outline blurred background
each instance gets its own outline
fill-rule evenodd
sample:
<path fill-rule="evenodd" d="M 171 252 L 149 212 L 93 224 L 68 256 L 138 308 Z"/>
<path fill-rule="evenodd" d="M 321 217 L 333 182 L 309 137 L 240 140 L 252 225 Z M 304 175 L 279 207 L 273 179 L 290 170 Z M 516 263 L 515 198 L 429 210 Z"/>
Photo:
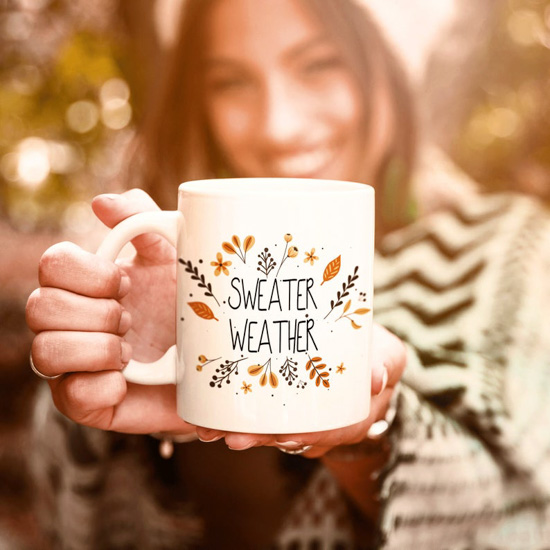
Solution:
<path fill-rule="evenodd" d="M 180 0 L 0 0 L 0 533 L 0 549 L 41 548 L 31 509 L 32 495 L 24 461 L 31 398 L 39 382 L 31 374 L 28 363 L 31 335 L 25 325 L 24 306 L 29 293 L 37 286 L 37 267 L 40 256 L 50 244 L 69 239 L 93 251 L 101 235 L 89 205 L 91 197 L 102 192 L 116 192 L 133 185 L 117 178 L 125 151 L 157 88 L 166 53 L 173 40 Z M 371 7 L 407 67 L 417 97 L 423 132 L 422 143 L 431 144 L 416 185 L 420 205 L 442 199 L 433 194 L 429 174 L 462 169 L 464 185 L 493 190 L 517 190 L 550 200 L 550 0 L 360 0 Z"/>

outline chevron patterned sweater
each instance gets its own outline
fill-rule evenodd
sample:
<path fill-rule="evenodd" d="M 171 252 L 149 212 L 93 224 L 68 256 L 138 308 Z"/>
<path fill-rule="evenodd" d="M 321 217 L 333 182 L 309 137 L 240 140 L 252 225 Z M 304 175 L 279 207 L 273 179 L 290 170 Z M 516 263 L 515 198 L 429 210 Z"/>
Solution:
<path fill-rule="evenodd" d="M 365 548 L 441 550 L 462 549 L 544 550 L 550 546 L 550 218 L 547 211 L 531 199 L 516 195 L 485 196 L 449 211 L 430 216 L 386 238 L 379 251 L 375 273 L 375 319 L 401 337 L 408 346 L 408 365 L 400 387 L 397 418 L 391 430 L 392 455 L 381 477 L 381 513 L 377 543 L 367 542 L 365 527 L 326 470 L 320 468 L 298 498 L 276 540 L 276 548 Z M 45 524 L 60 548 L 183 548 L 197 544 L 197 526 L 191 514 L 160 506 L 150 464 L 146 464 L 134 443 L 124 443 L 125 453 L 112 442 L 112 435 L 78 426 L 58 415 L 44 396 L 36 406 L 34 470 Z M 138 540 L 123 517 L 128 509 L 136 516 L 136 508 L 142 512 Z"/>
<path fill-rule="evenodd" d="M 550 547 L 549 497 L 550 493 L 550 221 L 547 211 L 526 197 L 506 196 L 488 197 L 450 213 L 435 216 L 386 241 L 378 267 L 376 308 L 379 321 L 409 343 L 409 359 L 401 393 L 399 423 L 393 435 L 394 453 L 383 486 L 384 509 L 383 524 L 387 548 L 463 548 L 534 549 Z"/>

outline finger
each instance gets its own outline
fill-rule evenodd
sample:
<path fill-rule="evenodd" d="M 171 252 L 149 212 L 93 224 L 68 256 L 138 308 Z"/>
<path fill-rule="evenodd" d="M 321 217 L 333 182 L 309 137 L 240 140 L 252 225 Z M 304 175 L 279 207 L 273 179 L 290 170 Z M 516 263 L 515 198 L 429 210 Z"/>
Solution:
<path fill-rule="evenodd" d="M 368 418 L 358 423 L 341 428 L 331 430 L 309 433 L 280 435 L 276 437 L 275 444 L 286 443 L 287 447 L 291 444 L 297 447 L 304 445 L 310 445 L 331 448 L 335 446 L 356 444 L 362 441 L 365 437 L 370 426 L 376 421 L 384 418 L 393 390 L 394 389 L 388 387 L 383 391 L 381 395 L 372 397 L 370 412 Z"/>
<path fill-rule="evenodd" d="M 122 374 L 116 371 L 106 371 L 95 373 L 75 373 L 50 382 L 55 404 L 62 413 L 76 422 L 104 430 L 110 430 L 126 433 L 192 433 L 196 428 L 178 417 L 176 410 L 176 393 L 175 386 L 149 386 L 127 383 Z"/>
<path fill-rule="evenodd" d="M 225 437 L 225 442 L 230 449 L 235 450 L 244 450 L 256 446 L 269 445 L 275 441 L 275 436 L 268 434 L 252 434 L 236 432 L 230 432 L 205 428 L 203 427 L 197 427 L 196 432 L 200 440 L 204 442 L 212 442 L 220 440 L 223 437 Z"/>
<path fill-rule="evenodd" d="M 384 376 L 384 368 L 386 371 L 387 380 L 386 382 L 388 387 L 393 387 L 401 378 L 406 365 L 406 353 L 405 346 L 399 338 L 380 325 L 375 323 L 373 326 L 373 351 L 372 355 L 373 375 L 373 387 L 376 383 L 376 390 L 373 388 L 373 394 L 380 393 Z"/>
<path fill-rule="evenodd" d="M 115 407 L 125 399 L 127 392 L 127 384 L 121 372 L 113 371 L 105 371 L 97 373 L 73 373 L 49 382 L 52 392 L 53 401 L 60 412 L 75 422 L 100 429 L 109 430 L 112 423 Z"/>
<path fill-rule="evenodd" d="M 131 345 L 122 338 L 116 335 L 103 333 L 63 331 L 45 331 L 39 333 L 34 339 L 32 346 L 33 363 L 40 372 L 48 376 L 53 376 L 69 372 L 89 371 L 120 370 L 129 362 L 132 352 Z"/>
<path fill-rule="evenodd" d="M 41 286 L 58 288 L 70 291 L 81 295 L 99 298 L 121 298 L 127 294 L 130 288 L 130 279 L 121 269 L 112 262 L 85 251 L 73 243 L 63 242 L 50 247 L 43 255 L 39 264 L 39 281 Z"/>
<path fill-rule="evenodd" d="M 214 442 L 219 440 L 226 435 L 226 431 L 215 430 L 197 426 L 196 431 L 197 435 L 202 442 Z"/>
<path fill-rule="evenodd" d="M 30 328 L 35 332 L 50 330 L 96 332 L 103 332 L 115 334 L 124 334 L 131 327 L 131 314 L 124 309 L 118 301 L 111 299 L 90 298 L 55 288 L 41 288 L 34 291 L 29 298 L 27 306 L 27 322 Z"/>
<path fill-rule="evenodd" d="M 120 195 L 110 194 L 99 195 L 92 200 L 92 207 L 94 212 L 101 221 L 111 228 L 130 216 L 143 212 L 160 210 L 151 197 L 141 189 L 132 189 Z M 131 241 L 142 260 L 160 262 L 164 261 L 169 262 L 174 261 L 175 250 L 168 241 L 159 235 L 148 233 L 135 238 Z"/>
<path fill-rule="evenodd" d="M 232 432 L 227 432 L 225 436 L 225 444 L 232 450 L 245 450 L 254 447 L 268 445 L 272 444 L 275 440 L 274 436 L 270 434 L 252 434 Z"/>

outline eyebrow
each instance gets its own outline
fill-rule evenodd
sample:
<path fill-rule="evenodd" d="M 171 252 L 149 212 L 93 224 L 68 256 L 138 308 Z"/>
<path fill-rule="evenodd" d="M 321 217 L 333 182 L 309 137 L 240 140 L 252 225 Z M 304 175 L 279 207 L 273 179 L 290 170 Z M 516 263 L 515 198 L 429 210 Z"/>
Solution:
<path fill-rule="evenodd" d="M 310 50 L 324 44 L 330 44 L 328 37 L 324 35 L 320 35 L 294 46 L 282 56 L 289 61 L 298 58 L 305 54 Z M 238 62 L 229 57 L 225 57 L 222 55 L 206 58 L 204 61 L 206 68 L 213 68 L 217 66 L 225 66 L 238 65 Z"/>
<path fill-rule="evenodd" d="M 321 45 L 326 44 L 330 44 L 329 38 L 325 35 L 320 35 L 297 45 L 290 49 L 284 56 L 286 58 L 290 60 L 301 56 L 308 52 L 309 50 Z"/>

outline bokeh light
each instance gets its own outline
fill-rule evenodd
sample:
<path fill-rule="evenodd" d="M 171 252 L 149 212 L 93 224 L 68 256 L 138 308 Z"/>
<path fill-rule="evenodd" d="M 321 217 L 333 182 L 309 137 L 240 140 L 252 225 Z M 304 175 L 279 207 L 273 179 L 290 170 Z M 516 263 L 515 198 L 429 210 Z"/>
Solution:
<path fill-rule="evenodd" d="M 5 154 L 0 161 L 0 171 L 4 179 L 9 182 L 16 182 L 19 176 L 18 173 L 18 154 L 14 152 Z"/>
<path fill-rule="evenodd" d="M 10 76 L 10 86 L 18 93 L 24 95 L 31 95 L 37 92 L 42 82 L 40 71 L 36 65 L 28 64 L 19 64 L 12 69 Z"/>
<path fill-rule="evenodd" d="M 0 29 L 3 35 L 6 40 L 19 41 L 27 40 L 31 35 L 33 23 L 33 18 L 31 14 L 23 12 L 16 12 L 14 11 L 3 16 L 0 22 Z"/>
<path fill-rule="evenodd" d="M 99 118 L 99 110 L 96 104 L 88 100 L 80 100 L 71 104 L 66 111 L 66 121 L 69 127 L 75 132 L 83 134 L 89 132 L 97 125 Z"/>
<path fill-rule="evenodd" d="M 101 87 L 99 94 L 100 100 L 102 105 L 106 105 L 110 100 L 117 99 L 128 102 L 130 98 L 130 89 L 127 83 L 122 78 L 113 78 L 106 81 Z"/>
<path fill-rule="evenodd" d="M 119 78 L 114 78 L 105 82 L 100 89 L 101 115 L 101 119 L 104 125 L 113 130 L 119 130 L 125 128 L 131 122 L 132 116 L 132 110 L 129 103 L 130 93 L 129 87 L 125 81 Z"/>
<path fill-rule="evenodd" d="M 533 45 L 540 41 L 544 34 L 543 23 L 538 14 L 532 10 L 524 9 L 514 11 L 509 15 L 507 23 L 508 31 L 512 39 L 520 45 L 525 46 Z"/>
<path fill-rule="evenodd" d="M 130 123 L 132 116 L 132 110 L 128 102 L 118 98 L 114 98 L 109 100 L 102 106 L 101 115 L 102 122 L 109 128 L 115 130 L 119 130 L 125 128 Z"/>
<path fill-rule="evenodd" d="M 51 169 L 48 146 L 45 140 L 35 137 L 25 138 L 19 145 L 18 150 L 17 167 L 18 181 L 21 185 L 31 188 L 35 188 L 42 184 L 49 174 Z"/>
<path fill-rule="evenodd" d="M 69 174 L 77 171 L 84 166 L 84 155 L 80 149 L 74 145 L 67 142 L 55 141 L 47 141 L 51 170 L 52 172 L 58 174 Z"/>
<path fill-rule="evenodd" d="M 510 138 L 517 130 L 520 123 L 520 119 L 518 115 L 514 110 L 502 107 L 499 107 L 492 110 L 490 114 L 488 128 L 493 135 L 500 138 Z"/>

